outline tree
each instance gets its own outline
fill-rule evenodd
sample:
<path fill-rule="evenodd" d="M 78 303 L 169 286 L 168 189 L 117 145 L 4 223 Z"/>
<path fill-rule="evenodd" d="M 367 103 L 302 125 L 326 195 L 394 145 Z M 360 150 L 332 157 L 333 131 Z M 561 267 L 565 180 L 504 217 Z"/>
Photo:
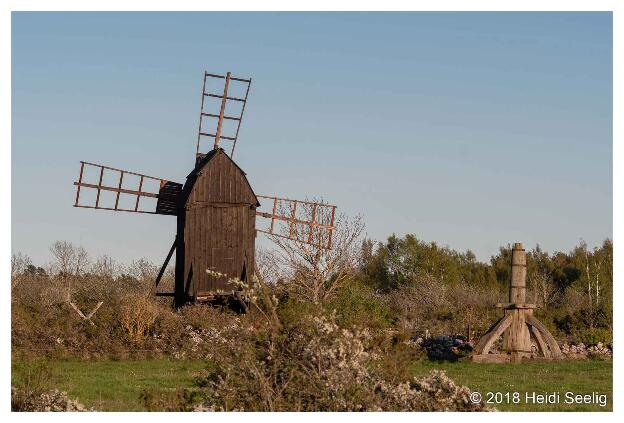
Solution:
<path fill-rule="evenodd" d="M 50 247 L 50 251 L 55 259 L 54 268 L 59 275 L 64 276 L 78 276 L 84 274 L 89 265 L 89 258 L 86 250 L 82 247 L 76 247 L 71 242 L 65 241 L 57 241 Z"/>
<path fill-rule="evenodd" d="M 330 235 L 328 230 L 316 227 L 312 229 L 306 225 L 293 224 L 281 229 L 281 235 L 292 239 L 287 239 L 277 236 L 271 236 L 277 247 L 276 258 L 283 267 L 281 278 L 290 292 L 306 300 L 314 302 L 320 302 L 332 295 L 338 287 L 357 273 L 361 250 L 360 245 L 360 238 L 364 229 L 364 224 L 360 215 L 350 219 L 346 215 L 342 214 L 335 219 L 335 228 Z M 324 207 L 315 208 L 312 204 L 301 203 L 297 215 L 309 221 L 314 214 L 316 222 L 330 222 L 331 219 Z M 326 249 L 331 237 L 331 249 Z M 291 211 L 282 211 L 284 216 Z M 305 241 L 311 241 L 312 245 Z"/>
<path fill-rule="evenodd" d="M 117 270 L 117 265 L 115 261 L 108 255 L 104 254 L 96 259 L 91 269 L 92 273 L 99 277 L 109 279 L 113 279 L 116 274 Z"/>
<path fill-rule="evenodd" d="M 11 277 L 13 278 L 16 276 L 25 272 L 29 265 L 33 265 L 31 259 L 28 255 L 19 252 L 16 254 L 12 254 L 11 261 Z"/>

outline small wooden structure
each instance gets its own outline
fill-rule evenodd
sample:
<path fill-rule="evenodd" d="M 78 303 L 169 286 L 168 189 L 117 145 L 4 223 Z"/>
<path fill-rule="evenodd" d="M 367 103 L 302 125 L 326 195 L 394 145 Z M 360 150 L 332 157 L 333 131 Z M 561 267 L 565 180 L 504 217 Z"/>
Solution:
<path fill-rule="evenodd" d="M 521 243 L 515 243 L 512 250 L 512 262 L 511 277 L 508 303 L 496 304 L 496 307 L 504 310 L 504 315 L 479 341 L 475 348 L 472 360 L 476 362 L 519 362 L 524 358 L 531 358 L 540 356 L 547 359 L 562 359 L 562 353 L 555 339 L 548 330 L 533 314 L 536 305 L 526 303 L 526 254 Z M 502 348 L 505 353 L 497 354 L 490 354 L 490 349 L 500 336 L 504 336 Z M 533 352 L 532 343 L 533 338 L 537 347 L 537 351 Z"/>
<path fill-rule="evenodd" d="M 255 196 L 244 171 L 232 160 L 252 79 L 234 77 L 230 73 L 219 75 L 204 72 L 195 164 L 184 185 L 164 179 L 87 162 L 81 162 L 79 180 L 73 183 L 76 187 L 75 207 L 177 216 L 177 234 L 155 282 L 157 287 L 175 251 L 176 255 L 174 292 L 155 292 L 160 296 L 173 296 L 175 305 L 179 307 L 187 302 L 215 299 L 220 296 L 233 296 L 245 307 L 240 295 L 240 281 L 248 282 L 255 269 L 255 240 L 257 232 L 285 238 L 320 249 L 331 249 L 336 206 L 320 202 L 296 200 L 274 196 Z M 203 153 L 200 148 L 201 141 L 206 139 L 214 140 L 212 150 Z M 232 142 L 229 155 L 218 143 L 224 140 Z M 258 198 L 266 199 L 269 210 L 257 210 L 261 205 Z M 256 227 L 257 218 L 264 219 L 268 227 Z M 149 200 L 155 203 L 146 207 L 144 203 Z M 214 85 L 222 87 L 215 92 Z M 227 122 L 233 123 L 228 130 Z"/>

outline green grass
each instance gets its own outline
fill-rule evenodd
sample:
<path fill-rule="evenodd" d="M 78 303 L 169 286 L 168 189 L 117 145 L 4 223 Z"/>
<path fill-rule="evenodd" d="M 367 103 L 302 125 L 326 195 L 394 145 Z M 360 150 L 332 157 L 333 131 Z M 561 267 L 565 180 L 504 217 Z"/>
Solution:
<path fill-rule="evenodd" d="M 210 364 L 202 361 L 172 361 L 164 359 L 150 359 L 138 361 L 50 361 L 43 364 L 50 370 L 37 383 L 53 388 L 67 391 L 70 397 L 76 397 L 84 404 L 97 410 L 114 411 L 144 410 L 140 395 L 145 390 L 160 393 L 173 392 L 179 388 L 192 387 L 194 374 Z M 596 392 L 608 395 L 608 406 L 588 405 L 577 406 L 561 404 L 556 405 L 502 404 L 494 405 L 500 410 L 527 411 L 603 411 L 612 410 L 612 361 L 578 361 L 574 362 L 530 362 L 517 365 L 503 364 L 476 364 L 467 362 L 453 363 L 416 363 L 412 365 L 412 375 L 421 376 L 433 369 L 443 369 L 455 381 L 484 394 L 489 391 L 498 392 L 520 392 L 524 402 L 524 392 L 562 392 L 571 391 L 575 393 L 585 394 Z M 12 384 L 23 383 L 28 374 L 41 374 L 40 364 L 22 360 L 14 360 L 12 364 Z"/>
<path fill-rule="evenodd" d="M 50 361 L 44 364 L 50 371 L 49 381 L 45 383 L 48 387 L 66 391 L 71 398 L 78 398 L 81 403 L 101 411 L 145 411 L 140 395 L 145 390 L 156 392 L 174 392 L 179 388 L 191 387 L 196 373 L 210 364 L 202 361 L 155 359 L 148 360 L 100 361 Z M 35 363 L 15 360 L 12 364 L 12 384 L 20 383 Z"/>
<path fill-rule="evenodd" d="M 487 392 L 513 393 L 520 392 L 520 404 L 507 404 L 506 398 L 501 404 L 491 404 L 500 410 L 511 411 L 612 411 L 612 361 L 584 361 L 537 362 L 527 362 L 515 365 L 509 364 L 479 364 L 468 362 L 446 363 L 433 363 L 429 362 L 417 363 L 412 366 L 412 374 L 416 376 L 424 375 L 433 369 L 445 370 L 448 376 L 457 382 L 481 393 L 486 400 Z M 577 394 L 590 394 L 594 392 L 607 395 L 607 407 L 585 404 L 579 405 L 563 403 L 565 391 Z M 538 394 L 560 392 L 560 404 L 531 404 L 526 402 L 526 392 Z"/>

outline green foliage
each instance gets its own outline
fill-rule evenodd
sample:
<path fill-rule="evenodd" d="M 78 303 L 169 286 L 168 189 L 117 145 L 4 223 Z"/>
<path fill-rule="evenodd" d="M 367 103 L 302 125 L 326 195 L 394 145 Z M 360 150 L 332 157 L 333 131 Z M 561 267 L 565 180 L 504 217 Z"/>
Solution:
<path fill-rule="evenodd" d="M 385 243 L 379 243 L 375 252 L 371 252 L 370 241 L 362 247 L 366 250 L 363 256 L 363 271 L 372 285 L 382 290 L 395 289 L 403 285 L 409 285 L 416 277 L 424 275 L 432 276 L 452 285 L 463 283 L 481 285 L 492 282 L 494 274 L 490 270 L 487 265 L 477 262 L 474 254 L 469 250 L 464 253 L 460 253 L 447 247 L 441 247 L 434 242 L 427 243 L 417 239 L 413 234 L 408 234 L 403 238 L 399 238 L 395 235 L 390 236 Z"/>
<path fill-rule="evenodd" d="M 582 329 L 579 333 L 578 337 L 578 341 L 588 346 L 594 346 L 600 343 L 607 345 L 612 344 L 612 333 L 610 330 L 601 328 L 590 328 L 588 329 Z"/>
<path fill-rule="evenodd" d="M 351 282 L 348 286 L 344 286 L 338 289 L 336 295 L 324 306 L 329 310 L 336 310 L 338 322 L 341 326 L 348 327 L 358 325 L 364 326 L 373 329 L 383 329 L 391 326 L 395 318 L 391 310 L 373 290 L 368 286 L 356 279 Z"/>
<path fill-rule="evenodd" d="M 50 381 L 52 374 L 52 368 L 47 360 L 46 360 L 40 358 L 26 361 L 18 361 L 12 365 L 12 377 L 11 384 L 23 391 L 34 393 L 40 393 L 50 388 Z"/>
<path fill-rule="evenodd" d="M 612 311 L 610 305 L 604 305 L 596 309 L 582 308 L 573 312 L 564 314 L 558 317 L 555 317 L 553 321 L 556 328 L 560 333 L 567 335 L 570 340 L 577 343 L 582 342 L 587 345 L 594 345 L 598 342 L 602 342 L 608 345 L 611 341 L 612 327 Z"/>
<path fill-rule="evenodd" d="M 429 242 L 418 240 L 415 235 L 407 234 L 402 238 L 392 235 L 385 242 L 374 245 L 372 241 L 366 239 L 362 245 L 361 280 L 374 290 L 387 294 L 386 301 L 401 320 L 418 321 L 418 326 L 432 330 L 464 330 L 468 324 L 473 328 L 475 323 L 482 329 L 482 317 L 490 320 L 491 305 L 497 301 L 506 301 L 511 269 L 511 245 L 501 247 L 497 255 L 493 256 L 488 264 L 478 262 L 470 250 L 463 253 Z M 607 239 L 601 246 L 590 251 L 583 241 L 570 252 L 545 253 L 538 245 L 527 253 L 527 301 L 536 303 L 545 310 L 541 313 L 556 326 L 561 334 L 573 337 L 578 335 L 578 330 L 586 328 L 612 328 L 612 241 Z M 401 297 L 409 297 L 409 302 Z"/>

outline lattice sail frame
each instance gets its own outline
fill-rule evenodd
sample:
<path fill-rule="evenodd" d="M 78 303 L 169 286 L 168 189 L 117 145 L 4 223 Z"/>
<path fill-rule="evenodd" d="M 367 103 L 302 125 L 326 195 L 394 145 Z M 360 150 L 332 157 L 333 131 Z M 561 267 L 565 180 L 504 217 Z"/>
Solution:
<path fill-rule="evenodd" d="M 279 237 L 325 249 L 331 249 L 333 233 L 335 229 L 335 214 L 336 206 L 324 203 L 304 200 L 296 200 L 274 196 L 266 196 L 258 195 L 258 199 L 267 199 L 271 208 L 271 212 L 257 211 L 256 215 L 269 221 L 269 226 L 265 229 L 256 227 L 256 231 Z M 279 226 L 280 221 L 285 224 Z"/>
<path fill-rule="evenodd" d="M 201 101 L 196 153 L 196 160 L 200 159 L 205 153 L 200 153 L 200 145 L 203 136 L 214 139 L 214 148 L 218 148 L 220 140 L 227 140 L 232 141 L 232 145 L 230 157 L 233 157 L 234 152 L 239 133 L 242 120 L 245 109 L 251 83 L 251 78 L 248 79 L 232 76 L 230 71 L 225 75 L 221 75 L 204 72 L 204 76 Z M 223 93 L 214 93 L 206 92 L 206 83 L 209 78 L 218 79 L 224 79 Z M 230 96 L 228 93 L 232 81 L 247 84 L 244 98 Z M 206 106 L 205 101 L 206 97 L 221 98 L 220 109 L 214 113 L 205 110 Z M 242 106 L 240 112 L 237 116 L 230 116 L 225 114 L 226 108 L 228 101 L 241 102 Z M 222 134 L 223 124 L 223 120 L 232 120 L 238 122 L 235 134 L 225 135 Z M 217 119 L 217 128 L 215 134 L 204 132 L 203 127 L 204 118 L 212 118 Z"/>
<path fill-rule="evenodd" d="M 80 175 L 79 180 L 73 183 L 77 187 L 74 207 L 88 208 L 104 210 L 132 212 L 138 213 L 157 214 L 175 215 L 177 195 L 181 192 L 182 185 L 178 183 L 147 175 L 111 167 L 83 161 L 81 161 Z M 108 207 L 100 206 L 100 195 L 102 191 L 108 191 L 115 192 L 116 194 L 114 207 Z M 87 167 L 92 167 L 99 170 L 99 180 L 97 184 L 87 183 L 83 181 L 84 172 Z M 80 199 L 81 189 L 88 189 L 96 191 L 95 204 L 80 204 Z M 152 211 L 140 210 L 139 206 L 141 197 L 154 198 L 158 200 L 156 210 Z M 119 207 L 120 194 L 136 196 L 135 205 L 133 209 L 123 208 Z M 123 183 L 124 175 L 133 175 L 139 178 L 137 190 L 124 188 Z M 118 173 L 119 177 L 117 186 L 104 185 L 103 182 L 105 171 Z M 159 192 L 144 191 L 143 186 L 146 180 L 158 181 L 159 185 Z"/>

